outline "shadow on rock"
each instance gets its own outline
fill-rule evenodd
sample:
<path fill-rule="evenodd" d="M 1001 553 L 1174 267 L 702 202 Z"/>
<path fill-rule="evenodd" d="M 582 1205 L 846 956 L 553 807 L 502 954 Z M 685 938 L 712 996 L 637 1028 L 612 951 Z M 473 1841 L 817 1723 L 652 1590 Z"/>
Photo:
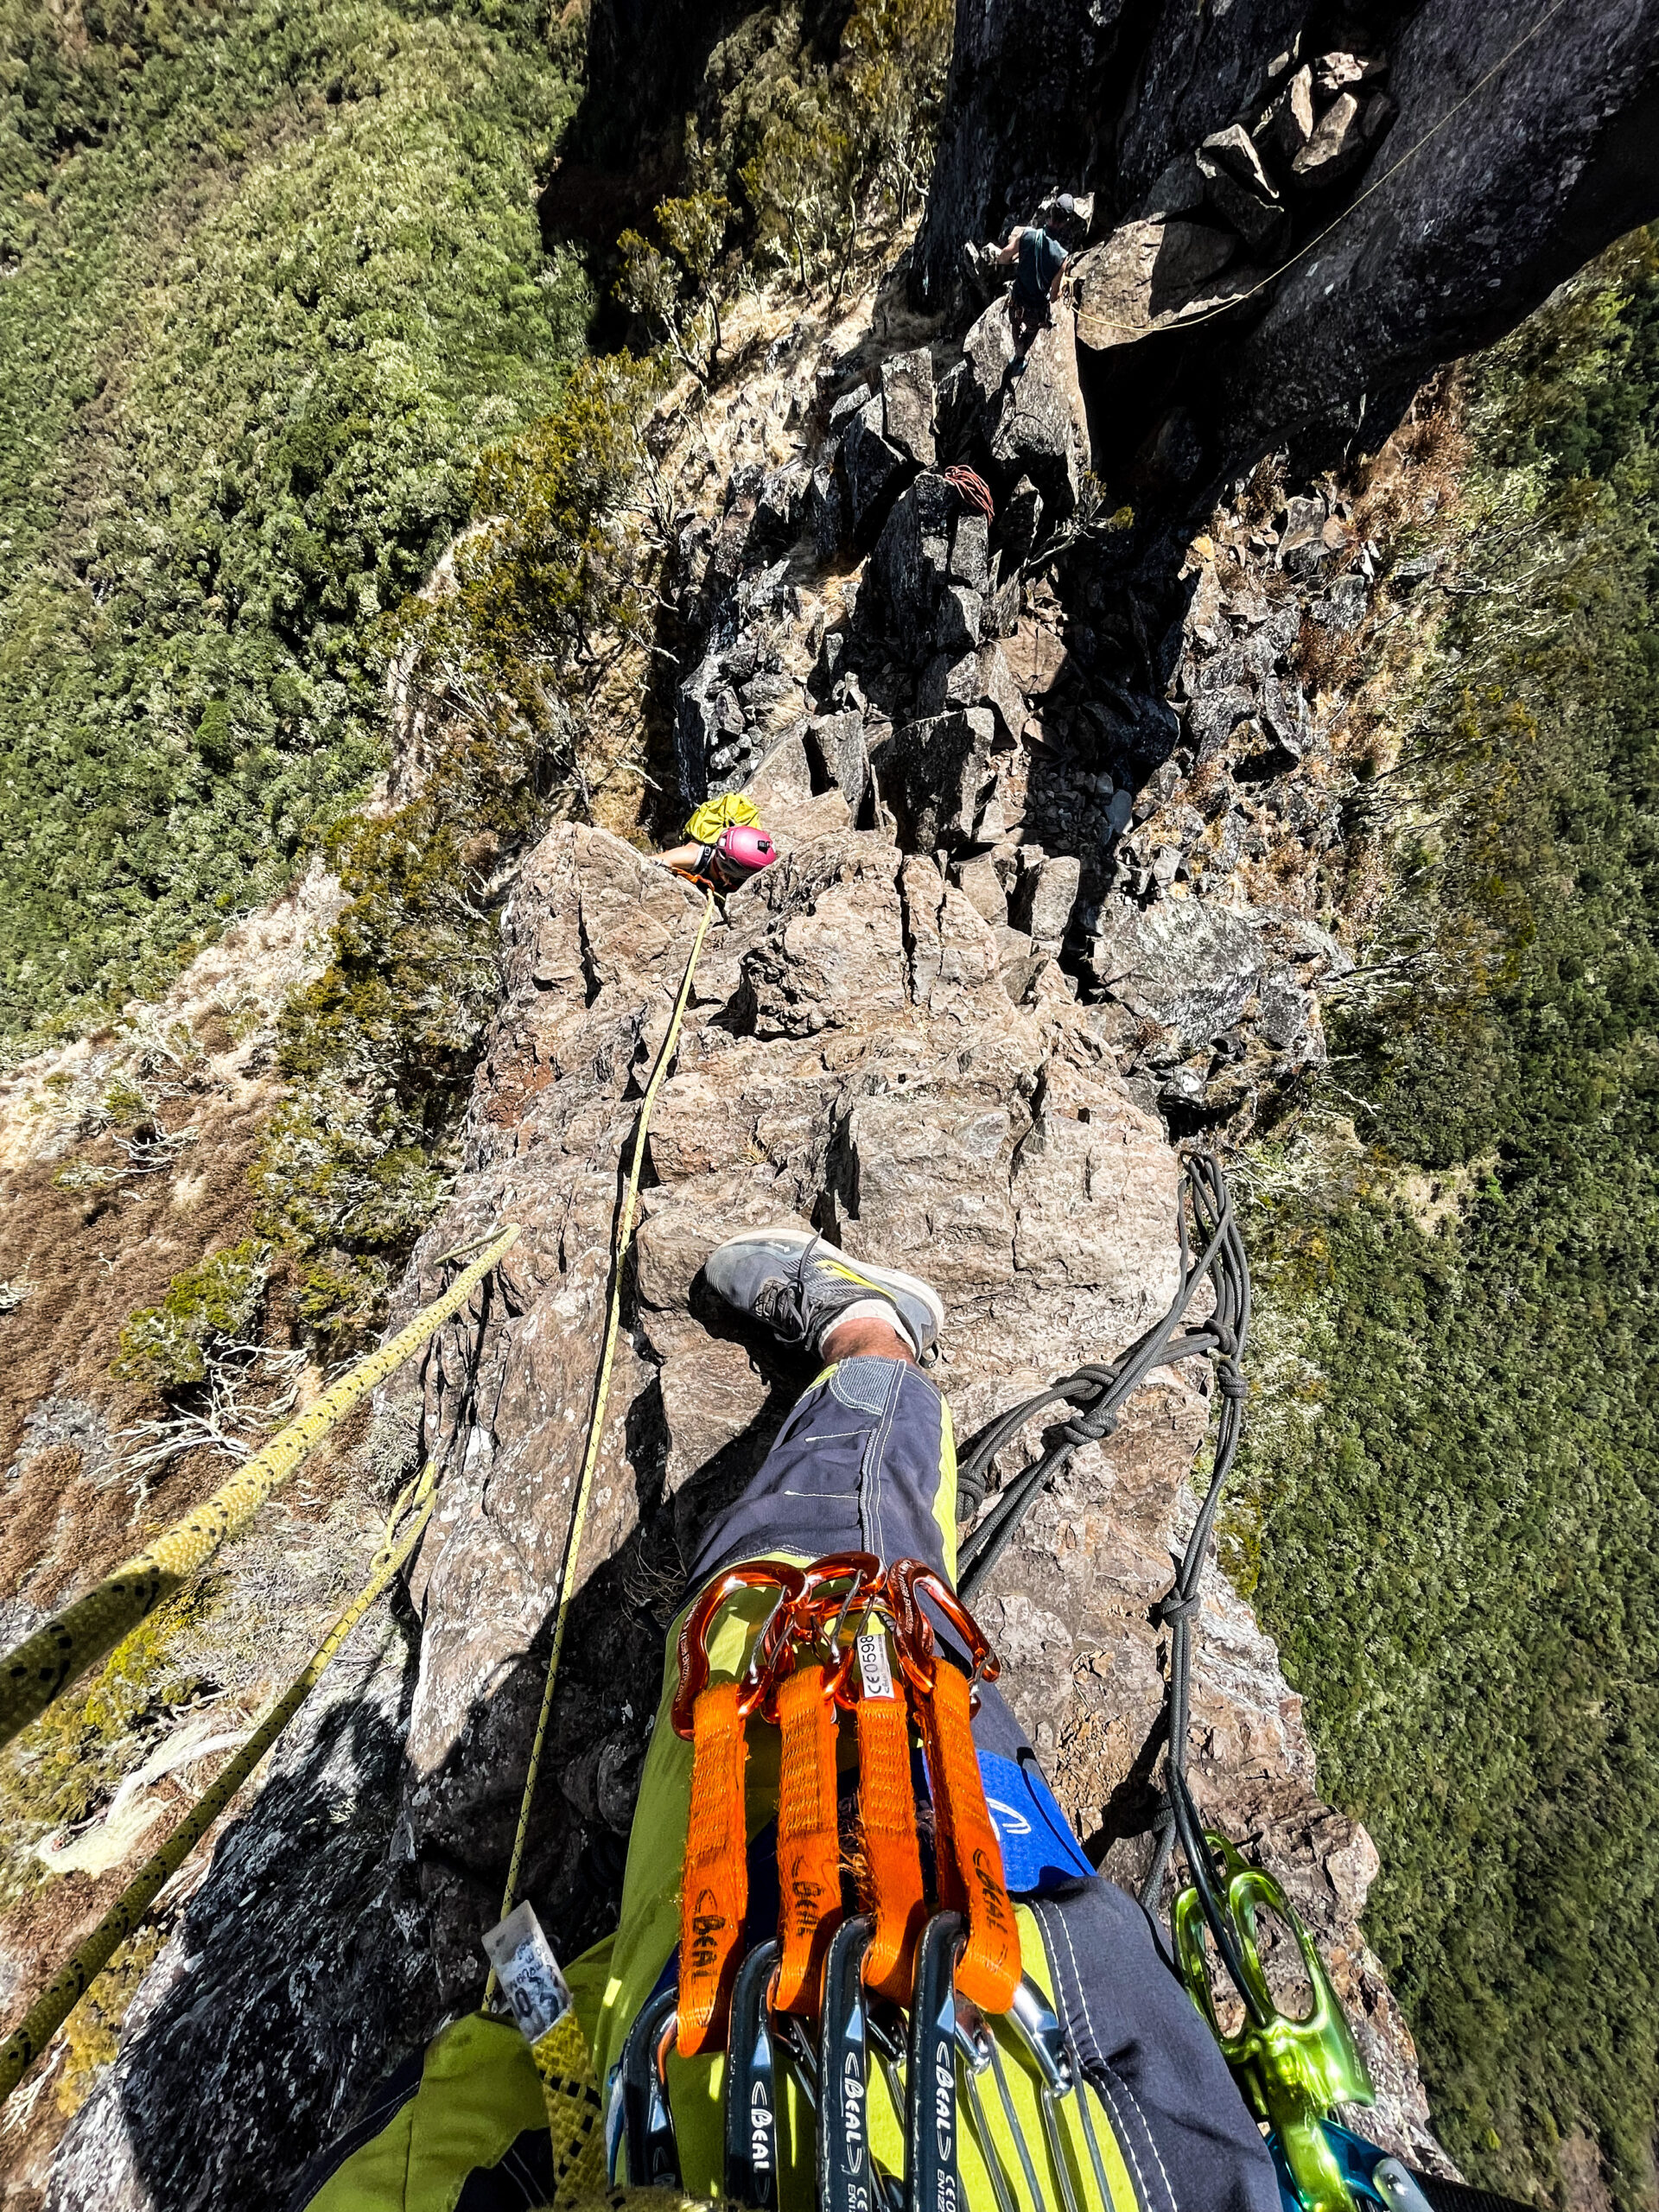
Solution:
<path fill-rule="evenodd" d="M 249 2212 L 282 2207 L 304 2160 L 341 2125 L 382 2074 L 416 2049 L 435 2023 L 436 1996 L 412 1900 L 392 1853 L 406 1722 L 416 1669 L 416 1642 L 406 1614 L 390 1627 L 382 1620 L 367 1656 L 337 1662 L 333 1700 L 290 1746 L 251 1808 L 227 1831 L 143 1989 L 119 2058 L 79 2114 L 57 2159 L 48 2201 L 53 2207 L 141 2205 L 164 2212 L 232 2202 Z"/>

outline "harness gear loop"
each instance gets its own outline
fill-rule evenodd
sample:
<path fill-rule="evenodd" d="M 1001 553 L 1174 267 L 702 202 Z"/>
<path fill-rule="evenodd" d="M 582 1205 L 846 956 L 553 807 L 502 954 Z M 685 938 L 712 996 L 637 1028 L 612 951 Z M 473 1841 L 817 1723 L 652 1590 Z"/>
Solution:
<path fill-rule="evenodd" d="M 701 952 L 715 908 L 713 889 L 708 891 L 664 1036 L 639 1105 L 627 1177 L 613 1237 L 610 1299 L 603 1347 L 575 1505 L 560 1565 L 553 1639 L 499 1917 L 505 1921 L 515 1901 L 574 1591 L 574 1583 L 603 1433 L 620 1318 L 624 1270 L 622 1262 L 632 1236 L 647 1133 L 656 1098 L 677 1046 Z M 496 1980 L 493 1968 L 486 1986 L 484 2004 L 489 2006 Z"/>
<path fill-rule="evenodd" d="M 693 1716 L 695 1751 L 682 1893 L 678 2006 L 680 2047 L 687 2056 L 697 2055 L 722 2036 L 748 1899 L 744 1786 L 747 1753 L 739 1684 L 729 1681 L 704 1689 L 696 1700 Z"/>

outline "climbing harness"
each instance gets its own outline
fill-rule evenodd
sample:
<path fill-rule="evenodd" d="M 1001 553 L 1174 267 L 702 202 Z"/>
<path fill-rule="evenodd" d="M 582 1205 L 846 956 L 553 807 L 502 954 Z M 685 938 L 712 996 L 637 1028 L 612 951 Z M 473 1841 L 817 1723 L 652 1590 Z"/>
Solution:
<path fill-rule="evenodd" d="M 0 2105 L 4 2101 L 122 1942 L 140 1925 L 159 1894 L 240 1790 L 327 1670 L 350 1634 L 405 1565 L 425 1529 L 435 1503 L 435 1479 L 427 1466 L 396 1503 L 367 1581 L 335 1621 L 300 1674 L 218 1777 L 32 2005 L 23 2019 L 0 2045 Z"/>
<path fill-rule="evenodd" d="M 232 1476 L 216 1493 L 0 1660 L 0 1746 L 11 1739 L 89 1666 L 105 1655 L 231 1538 L 246 1528 L 257 1508 L 294 1472 L 310 1449 L 364 1397 L 424 1344 L 463 1305 L 516 1241 L 521 1231 L 511 1224 L 500 1231 L 446 1291 L 385 1344 L 357 1364 Z"/>

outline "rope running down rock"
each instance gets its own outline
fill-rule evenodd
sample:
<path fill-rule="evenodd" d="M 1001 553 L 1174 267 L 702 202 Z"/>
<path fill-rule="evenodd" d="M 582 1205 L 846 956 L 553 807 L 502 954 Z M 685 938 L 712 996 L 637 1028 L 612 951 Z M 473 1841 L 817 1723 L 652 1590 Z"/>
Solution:
<path fill-rule="evenodd" d="M 422 1347 L 427 1338 L 457 1311 L 518 1237 L 519 1229 L 510 1224 L 442 1294 L 385 1344 L 346 1373 L 211 1497 L 0 1660 L 0 1747 L 10 1740 L 89 1666 L 105 1654 L 251 1519 L 257 1508 L 292 1474 L 312 1447 L 365 1395 Z"/>
<path fill-rule="evenodd" d="M 1200 1606 L 1206 1555 L 1222 1491 L 1238 1450 L 1248 1387 L 1240 1367 L 1250 1325 L 1251 1295 L 1248 1263 L 1224 1170 L 1212 1153 L 1188 1156 L 1178 1217 L 1181 1281 L 1168 1313 L 1113 1362 L 1084 1365 L 999 1417 L 973 1439 L 960 1464 L 957 1491 L 965 1516 L 979 1512 L 993 1460 L 1029 1421 L 1055 1403 L 1076 1408 L 1054 1431 L 1040 1458 L 1011 1481 L 960 1545 L 958 1587 L 965 1602 L 1007 1548 L 1034 1501 L 1084 1444 L 1111 1435 L 1122 1402 L 1158 1368 L 1195 1356 L 1216 1361 L 1219 1414 L 1211 1477 L 1171 1588 L 1154 1611 L 1157 1620 L 1170 1630 L 1171 1649 L 1166 1705 L 1166 1805 L 1157 1821 L 1158 1846 L 1141 1896 L 1150 1910 L 1155 1904 L 1177 1833 L 1201 1891 L 1212 1872 L 1185 1776 L 1194 1622 Z M 1213 1283 L 1215 1309 L 1197 1325 L 1182 1326 L 1187 1312 L 1205 1280 Z M 1187 1224 L 1188 1205 L 1203 1248 L 1195 1254 Z"/>
<path fill-rule="evenodd" d="M 368 1581 L 340 1615 L 301 1672 L 244 1745 L 32 2005 L 22 2021 L 0 2044 L 0 2107 L 124 1939 L 140 1925 L 157 1896 L 244 1785 L 315 1686 L 352 1631 L 408 1560 L 425 1528 L 435 1502 L 435 1478 L 429 1465 L 395 1505 Z M 400 1532 L 398 1525 L 407 1513 L 413 1515 Z"/>
<path fill-rule="evenodd" d="M 576 1495 L 560 1567 L 553 1638 L 499 1916 L 505 1920 L 515 1903 L 575 1586 L 575 1580 L 603 1433 L 620 1319 L 625 1258 L 632 1236 L 645 1142 L 655 1101 L 677 1047 L 700 955 L 715 906 L 715 892 L 709 889 L 668 1026 L 640 1103 L 627 1175 L 613 1230 L 607 1323 Z M 493 1967 L 486 1986 L 484 2005 L 489 2007 L 497 1983 Z"/>

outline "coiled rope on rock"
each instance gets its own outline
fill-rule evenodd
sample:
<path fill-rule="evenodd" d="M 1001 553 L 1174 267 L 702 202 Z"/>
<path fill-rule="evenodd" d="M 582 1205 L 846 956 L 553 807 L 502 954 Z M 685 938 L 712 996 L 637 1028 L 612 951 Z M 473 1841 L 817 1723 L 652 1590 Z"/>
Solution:
<path fill-rule="evenodd" d="M 267 1713 L 250 1738 L 124 1890 L 115 1904 L 36 1999 L 17 2027 L 0 2044 L 0 2106 L 10 2094 L 120 1945 L 141 1924 L 161 1891 L 232 1802 L 309 1695 L 351 1633 L 407 1562 L 426 1527 L 435 1503 L 435 1479 L 428 1465 L 395 1504 L 366 1582 L 339 1616 L 298 1675 Z"/>
<path fill-rule="evenodd" d="M 255 1512 L 296 1469 L 308 1452 L 365 1395 L 410 1357 L 457 1311 L 517 1240 L 521 1230 L 509 1224 L 442 1294 L 386 1343 L 353 1368 L 206 1501 L 0 1659 L 0 1747 L 9 1742 L 89 1666 L 103 1656 L 251 1521 Z"/>

